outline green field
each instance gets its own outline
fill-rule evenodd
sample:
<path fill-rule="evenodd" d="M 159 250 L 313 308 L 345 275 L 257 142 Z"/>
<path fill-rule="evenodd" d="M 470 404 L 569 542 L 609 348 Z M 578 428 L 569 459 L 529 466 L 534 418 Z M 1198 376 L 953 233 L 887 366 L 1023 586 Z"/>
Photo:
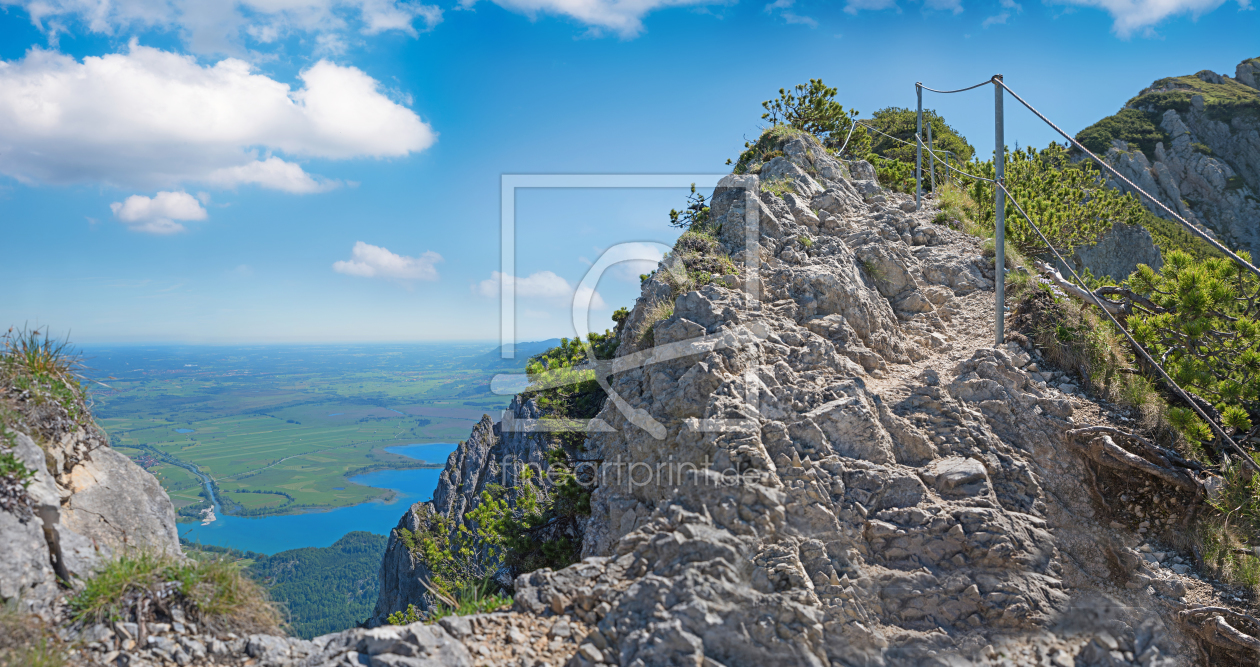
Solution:
<path fill-rule="evenodd" d="M 458 442 L 484 414 L 498 415 L 511 397 L 490 394 L 489 381 L 504 365 L 484 356 L 486 347 L 453 346 L 423 353 L 397 352 L 396 348 L 358 350 L 275 348 L 151 348 L 94 350 L 93 365 L 95 413 L 113 444 L 156 475 L 176 505 L 191 514 L 206 503 L 199 479 L 180 465 L 189 465 L 213 479 L 229 513 L 254 516 L 347 506 L 387 496 L 393 492 L 354 484 L 346 478 L 375 469 L 420 467 L 416 460 L 387 452 L 386 447 L 416 443 Z"/>

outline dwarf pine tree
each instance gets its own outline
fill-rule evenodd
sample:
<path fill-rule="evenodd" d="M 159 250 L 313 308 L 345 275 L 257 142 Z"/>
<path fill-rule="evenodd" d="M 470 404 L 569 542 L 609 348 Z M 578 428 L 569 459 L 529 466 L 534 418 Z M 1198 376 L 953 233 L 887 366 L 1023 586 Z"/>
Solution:
<path fill-rule="evenodd" d="M 1131 286 L 1148 297 L 1157 308 L 1155 312 L 1142 308 L 1129 321 L 1135 339 L 1154 355 L 1178 384 L 1209 402 L 1220 412 L 1222 424 L 1238 432 L 1247 432 L 1260 408 L 1260 324 L 1256 320 L 1260 305 L 1260 284 L 1255 276 L 1230 260 L 1215 258 L 1197 261 L 1184 251 L 1170 253 L 1162 270 L 1157 272 L 1144 265 L 1128 280 Z M 1169 418 L 1189 437 L 1198 440 L 1212 437 L 1209 430 L 1187 409 L 1173 408 Z M 1249 255 L 1244 252 L 1239 255 L 1250 261 Z"/>

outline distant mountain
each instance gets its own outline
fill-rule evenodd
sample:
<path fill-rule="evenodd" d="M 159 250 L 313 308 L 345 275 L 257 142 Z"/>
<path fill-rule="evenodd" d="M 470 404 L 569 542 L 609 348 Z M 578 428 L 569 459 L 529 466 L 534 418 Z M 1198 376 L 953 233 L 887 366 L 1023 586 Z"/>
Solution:
<path fill-rule="evenodd" d="M 499 346 L 484 354 L 474 358 L 473 362 L 476 366 L 491 369 L 518 369 L 523 370 L 526 362 L 529 358 L 560 345 L 560 338 L 554 338 L 541 341 L 525 342 L 516 344 L 513 359 L 502 359 L 503 346 Z"/>
<path fill-rule="evenodd" d="M 1123 109 L 1081 131 L 1076 138 L 1151 195 L 1158 197 L 1188 220 L 1206 227 L 1228 246 L 1260 254 L 1260 110 L 1260 57 L 1240 62 L 1233 77 L 1206 70 L 1194 74 L 1160 79 L 1128 101 Z M 1171 217 L 1144 200 L 1156 216 Z"/>

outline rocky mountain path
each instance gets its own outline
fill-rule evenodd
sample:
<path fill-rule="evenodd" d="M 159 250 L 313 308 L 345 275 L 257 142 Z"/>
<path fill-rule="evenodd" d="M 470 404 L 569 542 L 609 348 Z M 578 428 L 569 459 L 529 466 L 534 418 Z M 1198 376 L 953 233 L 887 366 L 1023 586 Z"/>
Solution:
<path fill-rule="evenodd" d="M 1033 465 L 1046 490 L 1057 502 L 1047 503 L 1045 518 L 1059 536 L 1063 554 L 1077 566 L 1075 570 L 1094 588 L 1122 598 L 1135 593 L 1147 597 L 1165 610 L 1165 618 L 1176 618 L 1178 613 L 1202 607 L 1225 608 L 1239 614 L 1255 614 L 1257 601 L 1251 590 L 1217 581 L 1196 572 L 1196 555 L 1191 538 L 1178 530 L 1195 499 L 1142 474 L 1121 476 L 1086 463 L 1088 480 L 1081 480 L 1077 470 L 1066 469 L 1060 460 L 1034 461 Z M 939 332 L 946 344 L 922 346 L 926 356 L 910 364 L 890 364 L 866 380 L 867 389 L 891 406 L 909 399 L 917 387 L 954 377 L 960 364 L 975 357 L 978 350 L 998 348 L 1009 353 L 1045 395 L 1066 399 L 1073 409 L 1069 420 L 1078 428 L 1101 425 L 1142 434 L 1143 415 L 1138 410 L 1115 404 L 1081 386 L 1084 382 L 1068 369 L 1053 368 L 1030 344 L 1025 348 L 1014 340 L 1028 342 L 1012 320 L 1013 303 L 1009 295 L 1005 326 L 1007 343 L 996 347 L 994 339 L 994 290 L 990 285 L 951 299 L 949 317 L 942 317 Z M 981 240 L 958 232 L 944 231 L 937 241 L 964 254 L 974 254 L 981 249 Z M 1099 543 L 1117 567 L 1106 573 L 1093 571 L 1072 553 L 1096 550 Z M 927 225 L 939 212 L 929 196 L 920 211 L 909 214 Z M 1067 529 L 1096 522 L 1110 529 L 1110 535 L 1085 535 L 1086 531 Z M 914 200 L 910 196 L 894 196 L 906 210 Z M 1062 457 L 1075 457 L 1062 442 Z"/>

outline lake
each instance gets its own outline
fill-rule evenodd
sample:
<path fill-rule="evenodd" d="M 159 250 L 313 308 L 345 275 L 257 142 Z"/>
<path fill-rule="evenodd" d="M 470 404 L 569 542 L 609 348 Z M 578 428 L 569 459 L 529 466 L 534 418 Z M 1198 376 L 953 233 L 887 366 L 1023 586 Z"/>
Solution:
<path fill-rule="evenodd" d="M 393 502 L 373 502 L 321 512 L 253 518 L 224 515 L 216 505 L 216 521 L 207 526 L 199 524 L 178 524 L 181 537 L 201 544 L 228 547 L 268 554 L 307 546 L 327 547 L 348 532 L 358 530 L 387 535 L 411 504 L 431 500 L 442 469 L 414 469 L 410 470 L 385 470 L 354 476 L 349 481 L 358 484 L 397 491 Z M 417 444 L 385 448 L 387 451 L 423 461 L 442 464 L 458 445 L 451 443 Z"/>

